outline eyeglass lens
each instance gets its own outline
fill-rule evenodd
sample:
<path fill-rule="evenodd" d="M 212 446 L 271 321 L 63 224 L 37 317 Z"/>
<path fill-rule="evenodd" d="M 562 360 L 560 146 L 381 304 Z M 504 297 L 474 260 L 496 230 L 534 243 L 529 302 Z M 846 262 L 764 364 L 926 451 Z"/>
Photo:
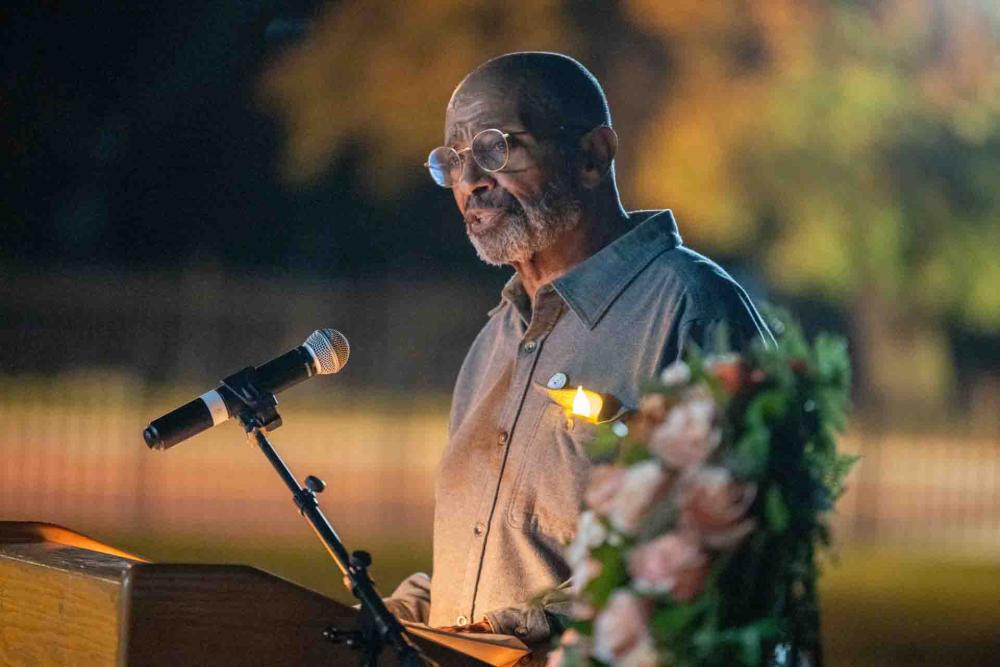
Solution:
<path fill-rule="evenodd" d="M 498 171 L 506 165 L 509 155 L 508 143 L 503 133 L 495 129 L 488 129 L 478 133 L 474 138 L 469 151 L 478 166 L 488 172 Z M 459 153 L 452 148 L 443 146 L 433 150 L 428 157 L 427 166 L 433 180 L 442 187 L 453 187 L 461 178 L 464 161 Z"/>
<path fill-rule="evenodd" d="M 508 158 L 508 145 L 506 139 L 501 131 L 494 129 L 488 129 L 477 134 L 474 138 L 472 144 L 472 154 L 478 165 L 487 171 L 496 171 L 504 167 Z"/>

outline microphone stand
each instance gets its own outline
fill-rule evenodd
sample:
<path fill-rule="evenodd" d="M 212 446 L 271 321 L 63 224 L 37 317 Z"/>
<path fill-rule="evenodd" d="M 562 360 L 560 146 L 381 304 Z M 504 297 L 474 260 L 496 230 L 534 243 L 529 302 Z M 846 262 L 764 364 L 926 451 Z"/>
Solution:
<path fill-rule="evenodd" d="M 390 645 L 396 652 L 402 667 L 415 667 L 436 664 L 424 655 L 408 636 L 399 620 L 386 608 L 368 573 L 372 560 L 368 552 L 356 551 L 350 555 L 336 532 L 319 507 L 316 495 L 325 489 L 325 482 L 313 476 L 307 476 L 304 488 L 298 482 L 265 435 L 265 430 L 272 430 L 282 424 L 276 409 L 277 401 L 274 395 L 261 390 L 256 381 L 256 373 L 254 367 L 247 367 L 222 381 L 236 394 L 243 405 L 237 417 L 247 433 L 265 456 L 291 492 L 294 503 L 309 523 L 344 576 L 351 592 L 360 602 L 360 612 L 355 630 L 344 630 L 331 627 L 324 630 L 323 637 L 335 643 L 343 643 L 361 652 L 358 663 L 364 667 L 375 667 L 380 653 L 385 645 Z"/>

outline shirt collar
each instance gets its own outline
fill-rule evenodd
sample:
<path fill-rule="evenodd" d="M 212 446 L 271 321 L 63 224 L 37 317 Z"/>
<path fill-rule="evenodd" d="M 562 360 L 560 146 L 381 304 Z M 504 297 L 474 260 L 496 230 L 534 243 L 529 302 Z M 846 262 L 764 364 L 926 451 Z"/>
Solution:
<path fill-rule="evenodd" d="M 629 214 L 630 230 L 610 244 L 554 280 L 551 286 L 588 328 L 593 329 L 616 299 L 637 274 L 645 268 L 653 258 L 665 251 L 681 245 L 682 241 L 671 210 L 633 212 Z M 524 318 L 526 313 L 530 313 L 530 305 L 519 276 L 515 272 L 501 292 L 502 301 L 488 314 L 493 315 L 507 302 Z M 550 286 L 542 286 L 541 291 Z"/>

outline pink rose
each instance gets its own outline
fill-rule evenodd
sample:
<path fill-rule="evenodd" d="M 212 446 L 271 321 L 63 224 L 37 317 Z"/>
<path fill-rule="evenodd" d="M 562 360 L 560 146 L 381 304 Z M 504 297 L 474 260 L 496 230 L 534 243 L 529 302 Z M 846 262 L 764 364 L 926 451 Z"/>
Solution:
<path fill-rule="evenodd" d="M 645 643 L 650 641 L 648 624 L 652 608 L 652 601 L 640 598 L 628 590 L 620 589 L 612 593 L 604 609 L 599 613 L 594 622 L 593 655 L 602 661 L 615 664 Z"/>
<path fill-rule="evenodd" d="M 754 519 L 745 516 L 756 495 L 756 485 L 735 480 L 727 469 L 720 467 L 705 467 L 690 472 L 683 482 L 680 505 L 681 509 L 681 526 L 696 531 L 705 545 L 718 550 L 733 548 L 752 532 L 756 525 Z"/>
<path fill-rule="evenodd" d="M 721 431 L 714 423 L 716 407 L 711 397 L 699 392 L 676 406 L 670 411 L 664 422 L 651 433 L 649 444 L 650 450 L 657 455 L 670 467 L 676 469 L 683 469 L 703 464 L 718 446 L 721 440 Z"/>
<path fill-rule="evenodd" d="M 636 533 L 641 521 L 653 505 L 667 497 L 672 486 L 673 481 L 657 460 L 648 460 L 635 464 L 626 470 L 616 494 L 610 504 L 608 515 L 611 525 L 620 532 L 629 535 Z"/>
<path fill-rule="evenodd" d="M 600 516 L 607 516 L 624 480 L 625 469 L 612 465 L 600 465 L 592 468 L 589 486 L 585 494 L 585 504 Z"/>
<path fill-rule="evenodd" d="M 684 533 L 669 533 L 635 548 L 628 556 L 628 569 L 633 579 L 633 584 L 636 590 L 646 593 L 670 593 L 676 601 L 688 601 L 702 591 L 710 565 L 708 556 L 701 548 L 695 536 Z"/>

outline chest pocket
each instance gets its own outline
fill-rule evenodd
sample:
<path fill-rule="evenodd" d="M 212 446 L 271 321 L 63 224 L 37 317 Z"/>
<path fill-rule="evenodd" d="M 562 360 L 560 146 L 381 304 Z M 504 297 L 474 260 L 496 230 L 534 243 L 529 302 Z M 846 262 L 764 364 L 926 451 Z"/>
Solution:
<path fill-rule="evenodd" d="M 507 516 L 508 522 L 512 527 L 531 532 L 542 533 L 560 542 L 570 541 L 575 533 L 578 515 L 582 507 L 584 494 L 589 483 L 591 464 L 587 455 L 587 449 L 596 434 L 596 425 L 577 417 L 568 417 L 563 408 L 555 404 L 549 404 L 545 408 L 527 445 L 515 483 Z"/>

